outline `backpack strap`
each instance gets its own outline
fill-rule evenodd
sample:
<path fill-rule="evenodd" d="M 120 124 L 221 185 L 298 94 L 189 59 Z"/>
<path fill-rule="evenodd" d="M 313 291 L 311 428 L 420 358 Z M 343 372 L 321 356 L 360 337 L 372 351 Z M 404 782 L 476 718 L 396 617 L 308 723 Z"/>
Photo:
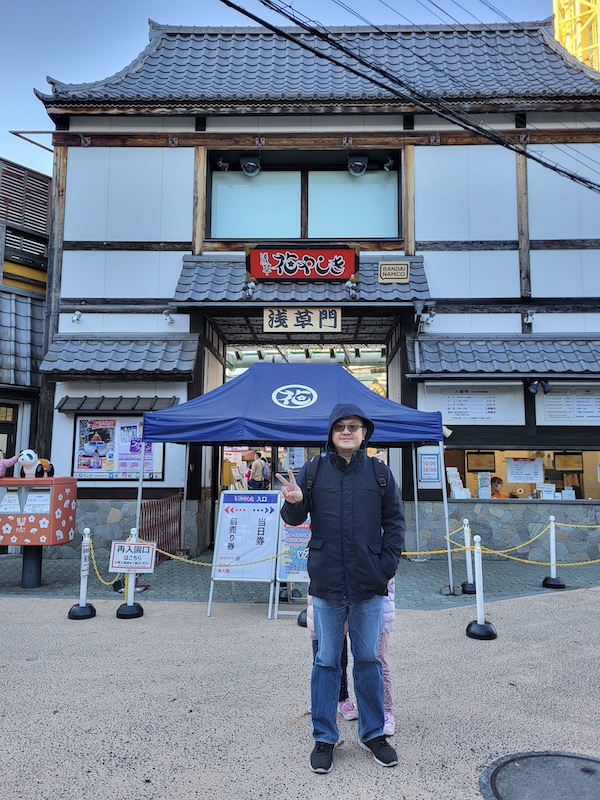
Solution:
<path fill-rule="evenodd" d="M 376 457 L 371 457 L 372 462 L 377 483 L 378 483 L 380 495 L 383 497 L 385 493 L 387 484 L 387 475 L 386 466 L 384 462 Z"/>
<path fill-rule="evenodd" d="M 309 498 L 313 487 L 316 477 L 320 463 L 321 455 L 317 456 L 313 456 L 309 461 L 307 467 L 305 478 L 305 487 L 309 495 Z"/>

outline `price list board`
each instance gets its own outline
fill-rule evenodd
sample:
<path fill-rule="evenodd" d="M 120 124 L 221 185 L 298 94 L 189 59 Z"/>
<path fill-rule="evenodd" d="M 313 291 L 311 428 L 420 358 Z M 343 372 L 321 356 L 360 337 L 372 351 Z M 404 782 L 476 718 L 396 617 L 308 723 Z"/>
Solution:
<path fill-rule="evenodd" d="M 536 415 L 538 424 L 542 425 L 597 426 L 600 422 L 600 387 L 595 388 L 553 388 L 552 392 L 546 395 L 536 396 Z"/>
<path fill-rule="evenodd" d="M 469 425 L 511 425 L 524 424 L 524 408 L 522 384 L 518 387 L 512 385 L 479 387 L 467 386 L 444 386 L 427 384 L 425 390 L 426 407 L 428 411 L 440 411 L 446 425 L 458 424 Z"/>

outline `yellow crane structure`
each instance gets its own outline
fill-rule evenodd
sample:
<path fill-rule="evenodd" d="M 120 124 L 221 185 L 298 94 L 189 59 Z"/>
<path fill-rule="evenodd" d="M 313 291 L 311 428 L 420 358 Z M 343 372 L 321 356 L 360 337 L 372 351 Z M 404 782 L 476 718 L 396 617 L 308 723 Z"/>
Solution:
<path fill-rule="evenodd" d="M 600 72 L 600 0 L 553 0 L 555 38 L 567 51 L 583 63 Z"/>

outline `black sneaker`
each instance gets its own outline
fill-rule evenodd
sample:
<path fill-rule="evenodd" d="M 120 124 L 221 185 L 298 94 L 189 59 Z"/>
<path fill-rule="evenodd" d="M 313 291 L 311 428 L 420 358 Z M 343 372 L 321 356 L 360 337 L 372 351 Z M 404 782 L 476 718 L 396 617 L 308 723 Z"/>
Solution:
<path fill-rule="evenodd" d="M 392 746 L 388 743 L 386 737 L 382 735 L 369 740 L 365 742 L 359 740 L 359 744 L 362 748 L 371 752 L 375 761 L 379 764 L 385 767 L 390 767 L 398 765 L 398 757 L 396 752 Z"/>
<path fill-rule="evenodd" d="M 309 765 L 311 770 L 316 773 L 328 773 L 331 771 L 333 763 L 333 753 L 335 745 L 317 741 L 310 757 Z"/>

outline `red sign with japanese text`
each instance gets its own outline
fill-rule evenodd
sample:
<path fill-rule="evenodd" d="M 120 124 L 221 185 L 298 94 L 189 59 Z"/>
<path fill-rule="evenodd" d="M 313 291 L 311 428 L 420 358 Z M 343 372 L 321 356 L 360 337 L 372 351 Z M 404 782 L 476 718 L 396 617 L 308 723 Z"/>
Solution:
<path fill-rule="evenodd" d="M 256 247 L 248 252 L 248 270 L 254 279 L 338 280 L 347 280 L 353 276 L 357 270 L 357 255 L 355 250 L 345 246 L 338 247 L 310 248 L 298 247 Z"/>

